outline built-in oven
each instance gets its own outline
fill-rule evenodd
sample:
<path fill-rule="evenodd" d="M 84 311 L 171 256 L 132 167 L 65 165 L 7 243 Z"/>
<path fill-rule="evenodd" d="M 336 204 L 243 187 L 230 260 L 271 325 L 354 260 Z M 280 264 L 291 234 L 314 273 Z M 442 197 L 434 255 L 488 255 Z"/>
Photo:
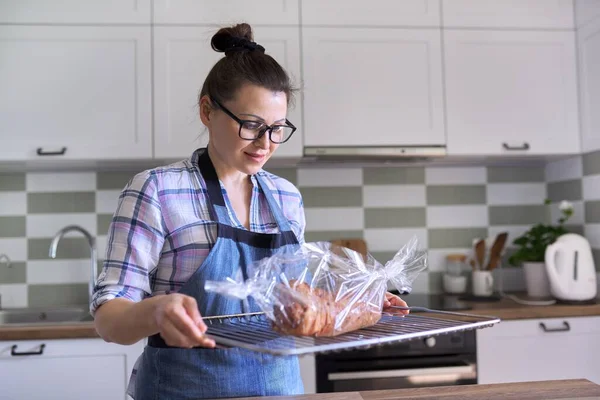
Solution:
<path fill-rule="evenodd" d="M 435 336 L 360 350 L 350 350 L 316 355 L 316 391 L 320 393 L 370 390 L 412 388 L 451 385 L 476 384 L 477 378 L 476 332 L 472 330 Z M 429 297 L 425 299 L 411 295 L 406 298 L 409 304 L 432 307 L 442 305 L 442 301 L 447 302 L 447 299 Z M 461 309 L 461 304 L 454 303 L 445 307 L 439 307 L 436 309 L 451 308 Z"/>

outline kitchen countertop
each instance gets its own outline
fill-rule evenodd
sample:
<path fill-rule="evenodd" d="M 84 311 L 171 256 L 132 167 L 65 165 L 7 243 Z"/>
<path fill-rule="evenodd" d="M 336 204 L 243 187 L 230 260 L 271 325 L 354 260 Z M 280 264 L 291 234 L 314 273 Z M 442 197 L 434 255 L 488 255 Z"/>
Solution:
<path fill-rule="evenodd" d="M 575 380 L 565 380 L 534 382 L 476 385 L 463 385 L 412 389 L 384 390 L 353 392 L 329 393 L 295 396 L 276 396 L 267 398 L 274 400 L 380 400 L 415 399 L 429 400 L 488 399 L 492 400 L 499 399 L 537 400 L 542 399 L 569 400 L 600 399 L 600 386 L 582 378 Z M 249 398 L 236 398 L 240 400 L 259 399 L 259 396 Z"/>
<path fill-rule="evenodd" d="M 513 320 L 539 318 L 558 318 L 592 316 L 600 316 L 600 300 L 596 304 L 578 305 L 556 304 L 548 306 L 531 306 L 519 304 L 507 298 L 494 302 L 466 302 L 473 308 L 461 312 L 472 314 L 498 317 L 503 320 Z M 0 340 L 26 340 L 49 339 L 92 338 L 99 338 L 92 322 L 78 322 L 66 324 L 41 324 L 17 326 L 0 326 Z M 515 293 L 520 299 L 526 299 L 525 293 Z"/>

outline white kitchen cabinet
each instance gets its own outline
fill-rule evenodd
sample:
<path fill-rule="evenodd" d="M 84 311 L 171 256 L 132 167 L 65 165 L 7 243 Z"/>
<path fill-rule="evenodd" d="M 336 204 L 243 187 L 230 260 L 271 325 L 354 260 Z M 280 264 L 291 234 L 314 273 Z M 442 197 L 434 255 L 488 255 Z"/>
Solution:
<path fill-rule="evenodd" d="M 35 24 L 105 24 L 149 24 L 151 20 L 151 0 L 114 0 L 110 1 L 104 0 L 61 0 L 57 1 L 39 0 L 0 0 L 0 23 Z"/>
<path fill-rule="evenodd" d="M 252 25 L 299 25 L 299 11 L 298 0 L 263 0 L 256 2 L 251 2 L 244 0 L 215 1 L 211 0 L 153 0 L 153 17 L 154 23 L 161 24 L 210 24 L 213 28 L 240 22 L 246 22 Z"/>
<path fill-rule="evenodd" d="M 440 0 L 375 0 L 366 2 L 359 0 L 347 0 L 343 2 L 335 1 L 311 0 L 301 0 L 301 7 L 302 25 L 309 25 L 352 26 L 361 25 L 373 26 L 440 27 Z"/>
<path fill-rule="evenodd" d="M 390 146 L 413 145 L 445 145 L 440 29 L 411 29 L 327 28 L 308 27 L 303 29 L 303 56 L 305 124 L 304 139 L 305 146 Z"/>
<path fill-rule="evenodd" d="M 478 383 L 482 384 L 582 378 L 600 384 L 600 342 L 598 338 L 600 334 L 600 317 L 575 317 L 567 318 L 535 319 L 504 321 L 493 327 L 477 331 L 477 349 Z"/>
<path fill-rule="evenodd" d="M 600 1 L 596 0 L 575 0 L 575 20 L 577 28 L 579 28 L 588 23 L 600 17 Z"/>
<path fill-rule="evenodd" d="M 0 120 L 0 160 L 71 159 L 135 159 L 152 157 L 151 105 L 151 26 L 14 26 L 0 26 L 0 83 L 0 109 L 2 113 Z"/>
<path fill-rule="evenodd" d="M 169 159 L 174 158 L 189 157 L 193 150 L 206 144 L 208 140 L 208 132 L 200 120 L 198 112 L 198 95 L 208 73 L 218 59 L 222 58 L 225 54 L 215 52 L 210 45 L 210 39 L 216 30 L 205 27 L 170 27 L 157 26 L 154 31 L 154 135 L 155 157 Z M 255 27 L 255 40 L 266 48 L 266 53 L 272 55 L 287 71 L 296 85 L 300 85 L 300 64 L 299 31 L 297 27 L 262 27 Z M 296 106 L 289 109 L 287 118 L 298 128 L 290 140 L 279 147 L 273 158 L 300 158 L 302 154 L 301 100 L 298 93 L 296 100 Z"/>
<path fill-rule="evenodd" d="M 600 113 L 597 111 L 600 110 L 600 16 L 577 31 L 577 38 L 579 53 L 579 80 L 581 112 L 582 136 L 582 152 L 585 153 L 597 150 L 600 150 Z"/>
<path fill-rule="evenodd" d="M 448 155 L 529 155 L 576 154 L 580 149 L 575 42 L 574 32 L 495 31 L 491 30 L 444 30 L 444 43 L 448 149 Z"/>
<path fill-rule="evenodd" d="M 442 23 L 444 27 L 496 28 L 530 28 L 553 29 L 574 29 L 574 17 L 573 0 L 504 0 L 500 1 L 494 0 L 442 0 Z"/>
<path fill-rule="evenodd" d="M 134 363 L 143 351 L 144 340 L 130 346 L 123 346 L 104 342 L 102 339 L 58 339 L 50 340 L 0 341 L 0 373 L 2 384 L 0 391 L 0 399 L 25 399 L 32 400 L 54 398 L 66 400 L 85 399 L 93 400 L 116 399 L 126 399 L 126 389 Z M 27 356 L 22 353 L 33 353 Z"/>

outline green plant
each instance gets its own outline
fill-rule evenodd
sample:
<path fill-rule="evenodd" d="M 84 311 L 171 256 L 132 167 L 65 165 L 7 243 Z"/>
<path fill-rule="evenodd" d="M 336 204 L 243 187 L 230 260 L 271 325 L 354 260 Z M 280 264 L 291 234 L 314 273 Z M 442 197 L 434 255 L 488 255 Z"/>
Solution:
<path fill-rule="evenodd" d="M 540 223 L 533 226 L 521 236 L 515 239 L 512 243 L 518 247 L 516 252 L 510 256 L 508 261 L 512 265 L 516 266 L 523 262 L 544 262 L 546 247 L 554 242 L 560 236 L 569 232 L 563 225 L 573 214 L 573 205 L 567 201 L 562 201 L 559 206 L 562 215 L 558 220 L 557 225 L 553 225 Z M 552 202 L 547 198 L 544 203 L 547 206 Z"/>

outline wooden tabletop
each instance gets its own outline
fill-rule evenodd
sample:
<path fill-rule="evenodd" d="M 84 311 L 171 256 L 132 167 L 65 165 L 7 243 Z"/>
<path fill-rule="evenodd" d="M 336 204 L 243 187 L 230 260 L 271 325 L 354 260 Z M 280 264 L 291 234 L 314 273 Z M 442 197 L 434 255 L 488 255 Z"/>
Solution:
<path fill-rule="evenodd" d="M 266 398 L 274 400 L 396 400 L 402 399 L 441 400 L 467 400 L 471 399 L 504 400 L 530 400 L 553 399 L 557 400 L 586 399 L 600 399 L 600 386 L 583 379 L 578 380 L 563 380 L 517 383 L 475 385 L 464 385 L 411 389 L 385 390 L 337 393 L 329 393 L 295 396 L 275 396 Z M 236 400 L 255 400 L 261 397 L 250 397 Z"/>
<path fill-rule="evenodd" d="M 70 324 L 42 324 L 15 326 L 0 326 L 0 341 L 7 340 L 27 340 L 50 339 L 96 338 L 100 338 L 95 329 L 93 322 L 78 322 Z"/>

